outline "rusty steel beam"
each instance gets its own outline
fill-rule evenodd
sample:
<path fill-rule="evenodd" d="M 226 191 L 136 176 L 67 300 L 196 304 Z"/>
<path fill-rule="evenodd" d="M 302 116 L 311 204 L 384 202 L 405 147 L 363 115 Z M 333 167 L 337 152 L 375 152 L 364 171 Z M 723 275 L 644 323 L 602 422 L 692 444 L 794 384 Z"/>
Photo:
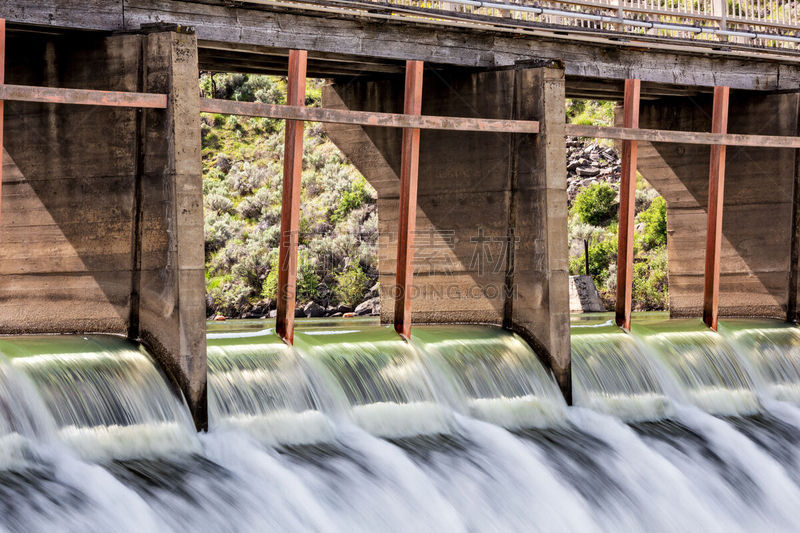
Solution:
<path fill-rule="evenodd" d="M 722 145 L 711 145 L 708 199 L 708 217 L 706 247 L 704 281 L 703 320 L 707 326 L 716 332 L 718 323 L 720 263 L 724 193 L 726 147 Z M 712 133 L 723 133 L 727 132 L 729 95 L 729 87 L 717 86 L 714 90 L 712 121 Z"/>
<path fill-rule="evenodd" d="M 281 232 L 280 237 L 276 329 L 277 334 L 289 344 L 293 343 L 296 296 L 296 277 L 297 271 L 301 183 L 304 121 L 288 120 L 285 125 L 285 141 L 283 175 L 283 190 L 281 216 Z M 303 106 L 305 101 L 307 61 L 307 50 L 290 50 L 287 96 L 287 103 L 291 106 Z"/>
<path fill-rule="evenodd" d="M 2 210 L 2 190 L 4 147 L 3 141 L 4 119 L 4 101 L 0 98 L 0 214 Z M 0 18 L 0 86 L 4 85 L 5 69 L 5 49 L 6 23 L 5 19 Z"/>
<path fill-rule="evenodd" d="M 92 90 L 29 86 L 11 85 L 0 84 L 0 100 L 62 104 L 141 108 L 166 109 L 167 105 L 167 95 L 163 94 Z"/>
<path fill-rule="evenodd" d="M 644 141 L 659 143 L 675 143 L 709 145 L 744 146 L 767 148 L 800 148 L 800 137 L 792 136 L 777 136 L 697 132 L 645 129 L 638 129 L 619 127 L 607 127 L 571 124 L 566 124 L 566 135 L 581 137 Z"/>
<path fill-rule="evenodd" d="M 202 99 L 200 107 L 203 112 L 283 119 L 368 126 L 485 132 L 539 133 L 539 123 L 535 121 L 432 116 L 420 116 L 401 114 L 302 107 L 261 103 L 243 102 L 215 99 Z"/>
<path fill-rule="evenodd" d="M 407 338 L 410 337 L 412 305 L 413 258 L 414 238 L 416 223 L 417 192 L 420 142 L 420 128 L 404 128 L 402 142 L 399 211 L 399 223 L 395 291 L 394 324 L 396 331 Z M 409 115 L 420 115 L 422 100 L 423 62 L 409 59 L 406 63 L 406 71 L 404 101 L 404 114 Z"/>
<path fill-rule="evenodd" d="M 621 170 L 618 240 L 617 275 L 616 300 L 616 325 L 630 331 L 631 321 L 634 243 L 635 194 L 637 166 L 637 140 L 622 140 Z M 623 124 L 625 128 L 636 129 L 639 123 L 639 110 L 641 83 L 640 79 L 626 79 L 624 89 Z"/>

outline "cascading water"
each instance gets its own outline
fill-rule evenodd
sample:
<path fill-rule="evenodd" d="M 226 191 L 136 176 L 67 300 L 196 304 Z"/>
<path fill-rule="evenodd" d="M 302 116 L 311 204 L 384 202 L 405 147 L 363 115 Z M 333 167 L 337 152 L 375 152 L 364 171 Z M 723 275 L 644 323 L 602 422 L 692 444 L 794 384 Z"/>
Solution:
<path fill-rule="evenodd" d="M 627 421 L 657 420 L 665 418 L 670 412 L 670 402 L 659 379 L 657 370 L 650 359 L 642 355 L 642 348 L 638 341 L 609 323 L 604 323 L 586 326 L 574 326 L 572 337 L 573 391 L 576 404 L 619 417 Z"/>
<path fill-rule="evenodd" d="M 572 327 L 574 407 L 566 407 L 553 379 L 530 348 L 516 335 L 488 326 L 415 327 L 410 344 L 385 327 L 352 318 L 329 324 L 300 321 L 294 349 L 285 345 L 263 321 L 210 324 L 208 339 L 210 432 L 197 436 L 182 402 L 142 348 L 111 336 L 3 337 L 0 346 L 0 526 L 13 531 L 207 530 L 212 531 L 699 531 L 792 531 L 800 528 L 800 355 L 800 335 L 795 327 L 769 322 L 723 322 L 718 335 L 687 321 L 637 320 L 632 335 L 606 323 L 577 323 Z"/>
<path fill-rule="evenodd" d="M 209 418 L 212 430 L 227 427 L 240 428 L 258 436 L 259 440 L 276 444 L 309 444 L 328 441 L 332 438 L 330 424 L 321 412 L 308 379 L 295 352 L 270 330 L 241 333 L 209 333 L 207 350 L 209 371 L 208 384 Z"/>
<path fill-rule="evenodd" d="M 655 353 L 660 367 L 666 370 L 686 396 L 688 400 L 709 413 L 721 415 L 745 415 L 758 413 L 759 406 L 752 377 L 721 334 L 711 331 L 699 321 L 685 320 L 670 320 L 642 326 L 635 326 L 634 331 Z"/>
<path fill-rule="evenodd" d="M 149 358 L 122 339 L 106 336 L 61 336 L 57 337 L 29 337 L 0 340 L 0 352 L 10 359 L 10 365 L 30 379 L 56 424 L 60 437 L 72 445 L 78 453 L 88 458 L 107 457 L 118 459 L 136 458 L 156 453 L 182 452 L 192 447 L 191 423 L 181 403 L 171 392 Z"/>

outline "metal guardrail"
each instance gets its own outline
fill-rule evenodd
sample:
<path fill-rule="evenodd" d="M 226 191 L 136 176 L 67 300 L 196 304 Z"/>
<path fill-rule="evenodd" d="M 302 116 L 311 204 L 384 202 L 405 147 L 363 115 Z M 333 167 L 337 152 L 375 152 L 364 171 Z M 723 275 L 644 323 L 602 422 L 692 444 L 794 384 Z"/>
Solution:
<path fill-rule="evenodd" d="M 644 37 L 673 38 L 763 48 L 800 49 L 800 0 L 490 0 L 334 0 L 330 2 L 315 0 L 291 0 L 303 4 L 328 5 L 367 13 L 372 9 L 400 17 L 472 22 L 481 19 L 485 22 L 495 19 L 505 25 L 513 25 L 516 21 L 560 28 L 573 28 L 583 31 L 604 31 Z M 245 3 L 271 4 L 272 0 L 245 0 Z"/>

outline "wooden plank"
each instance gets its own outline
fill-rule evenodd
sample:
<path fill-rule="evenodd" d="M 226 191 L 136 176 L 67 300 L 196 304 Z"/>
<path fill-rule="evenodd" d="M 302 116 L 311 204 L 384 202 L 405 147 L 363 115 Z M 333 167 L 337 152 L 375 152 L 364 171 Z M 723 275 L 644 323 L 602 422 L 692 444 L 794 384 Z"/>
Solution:
<path fill-rule="evenodd" d="M 407 338 L 410 337 L 412 305 L 411 296 L 413 273 L 414 234 L 416 226 L 416 215 L 420 136 L 420 128 L 407 128 L 403 131 L 401 163 L 399 221 L 395 292 L 394 325 L 397 332 Z M 408 115 L 417 115 L 421 113 L 422 96 L 423 62 L 410 60 L 406 64 L 406 74 L 404 98 L 404 113 Z"/>
<path fill-rule="evenodd" d="M 800 137 L 716 133 L 645 129 L 636 129 L 620 127 L 607 127 L 584 125 L 566 124 L 566 134 L 571 136 L 643 141 L 659 143 L 675 143 L 709 145 L 744 146 L 767 148 L 800 148 Z"/>
<path fill-rule="evenodd" d="M 293 344 L 294 319 L 296 300 L 296 282 L 299 227 L 299 214 L 301 187 L 303 136 L 303 120 L 287 120 L 285 127 L 285 142 L 283 176 L 283 191 L 281 217 L 281 230 L 279 254 L 276 333 L 289 344 Z M 289 57 L 289 71 L 287 93 L 287 103 L 292 106 L 302 106 L 305 100 L 307 52 L 302 50 L 291 50 Z"/>
<path fill-rule="evenodd" d="M 516 133 L 539 133 L 539 122 L 515 120 L 429 116 L 317 108 L 211 99 L 202 99 L 201 104 L 201 112 L 205 112 L 295 120 L 368 126 L 464 131 L 507 132 Z"/>
<path fill-rule="evenodd" d="M 203 4 L 176 0 L 125 0 L 125 27 L 136 31 L 140 24 L 160 21 L 193 26 L 201 42 L 231 43 L 268 50 L 301 48 L 320 53 L 350 56 L 357 62 L 359 57 L 393 60 L 418 59 L 437 64 L 490 68 L 510 66 L 533 57 L 563 61 L 567 75 L 620 79 L 633 78 L 676 85 L 699 85 L 711 87 L 719 83 L 741 89 L 758 90 L 795 89 L 798 81 L 794 59 L 780 58 L 789 68 L 779 75 L 782 65 L 775 62 L 778 51 L 750 50 L 746 54 L 761 56 L 746 58 L 736 57 L 737 51 L 713 50 L 719 43 L 646 43 L 647 36 L 640 36 L 630 43 L 577 35 L 564 36 L 537 30 L 535 39 L 521 39 L 510 30 L 469 28 L 463 23 L 448 27 L 435 20 L 399 20 L 386 16 L 379 25 L 366 17 L 381 17 L 365 11 L 358 16 L 325 16 L 274 11 L 244 6 L 232 6 L 226 2 L 211 0 Z M 16 0 L 28 4 L 36 0 Z"/>
<path fill-rule="evenodd" d="M 607 79 L 634 78 L 677 85 L 726 85 L 736 89 L 761 90 L 796 89 L 800 75 L 791 52 L 732 45 L 722 51 L 717 42 L 679 42 L 650 35 L 638 35 L 629 42 L 611 40 L 612 36 L 571 29 L 569 35 L 561 35 L 565 29 L 536 27 L 500 28 L 496 24 L 510 19 L 499 19 L 490 26 L 461 21 L 399 18 L 384 14 L 361 11 L 356 14 L 301 13 L 277 6 L 263 7 L 245 6 L 225 0 L 207 0 L 201 3 L 176 0 L 93 0 L 89 3 L 76 0 L 15 0 L 0 3 L 0 14 L 10 21 L 31 25 L 67 27 L 105 31 L 139 30 L 142 24 L 160 22 L 195 27 L 199 40 L 205 42 L 232 43 L 269 50 L 301 48 L 320 53 L 350 56 L 357 62 L 359 57 L 401 60 L 412 58 L 440 64 L 488 68 L 504 67 L 535 57 L 563 61 L 568 75 Z"/>
<path fill-rule="evenodd" d="M 621 159 L 622 165 L 620 191 L 616 300 L 616 325 L 630 331 L 631 321 L 634 242 L 635 196 L 637 164 L 637 140 L 623 140 Z M 638 127 L 639 119 L 639 102 L 641 87 L 641 81 L 637 79 L 629 79 L 625 81 L 623 116 L 623 127 L 633 129 Z"/>
<path fill-rule="evenodd" d="M 718 318 L 720 264 L 724 194 L 725 166 L 726 147 L 722 145 L 712 145 L 711 150 L 708 201 L 708 218 L 704 280 L 703 320 L 712 330 L 716 331 Z M 712 132 L 717 133 L 723 133 L 727 132 L 729 92 L 729 87 L 715 87 L 714 94 L 712 120 Z"/>
<path fill-rule="evenodd" d="M 0 100 L 32 102 L 99 106 L 145 108 L 167 109 L 167 95 L 163 94 L 75 89 L 0 84 Z"/>

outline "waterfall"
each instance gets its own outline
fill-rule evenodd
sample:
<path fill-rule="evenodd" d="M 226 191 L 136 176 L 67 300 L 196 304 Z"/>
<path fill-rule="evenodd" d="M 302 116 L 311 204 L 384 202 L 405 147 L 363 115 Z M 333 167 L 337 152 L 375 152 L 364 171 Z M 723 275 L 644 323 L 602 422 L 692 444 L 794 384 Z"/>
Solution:
<path fill-rule="evenodd" d="M 791 531 L 800 528 L 800 334 L 794 326 L 766 321 L 724 321 L 716 334 L 694 322 L 653 318 L 637 320 L 630 334 L 609 324 L 577 322 L 572 329 L 574 406 L 568 407 L 541 359 L 519 336 L 492 326 L 417 326 L 409 343 L 388 327 L 361 320 L 298 324 L 294 348 L 284 344 L 263 321 L 211 324 L 208 335 L 209 433 L 195 433 L 184 402 L 143 347 L 112 335 L 0 337 L 0 527 L 10 531 L 182 531 L 607 531 Z"/>

